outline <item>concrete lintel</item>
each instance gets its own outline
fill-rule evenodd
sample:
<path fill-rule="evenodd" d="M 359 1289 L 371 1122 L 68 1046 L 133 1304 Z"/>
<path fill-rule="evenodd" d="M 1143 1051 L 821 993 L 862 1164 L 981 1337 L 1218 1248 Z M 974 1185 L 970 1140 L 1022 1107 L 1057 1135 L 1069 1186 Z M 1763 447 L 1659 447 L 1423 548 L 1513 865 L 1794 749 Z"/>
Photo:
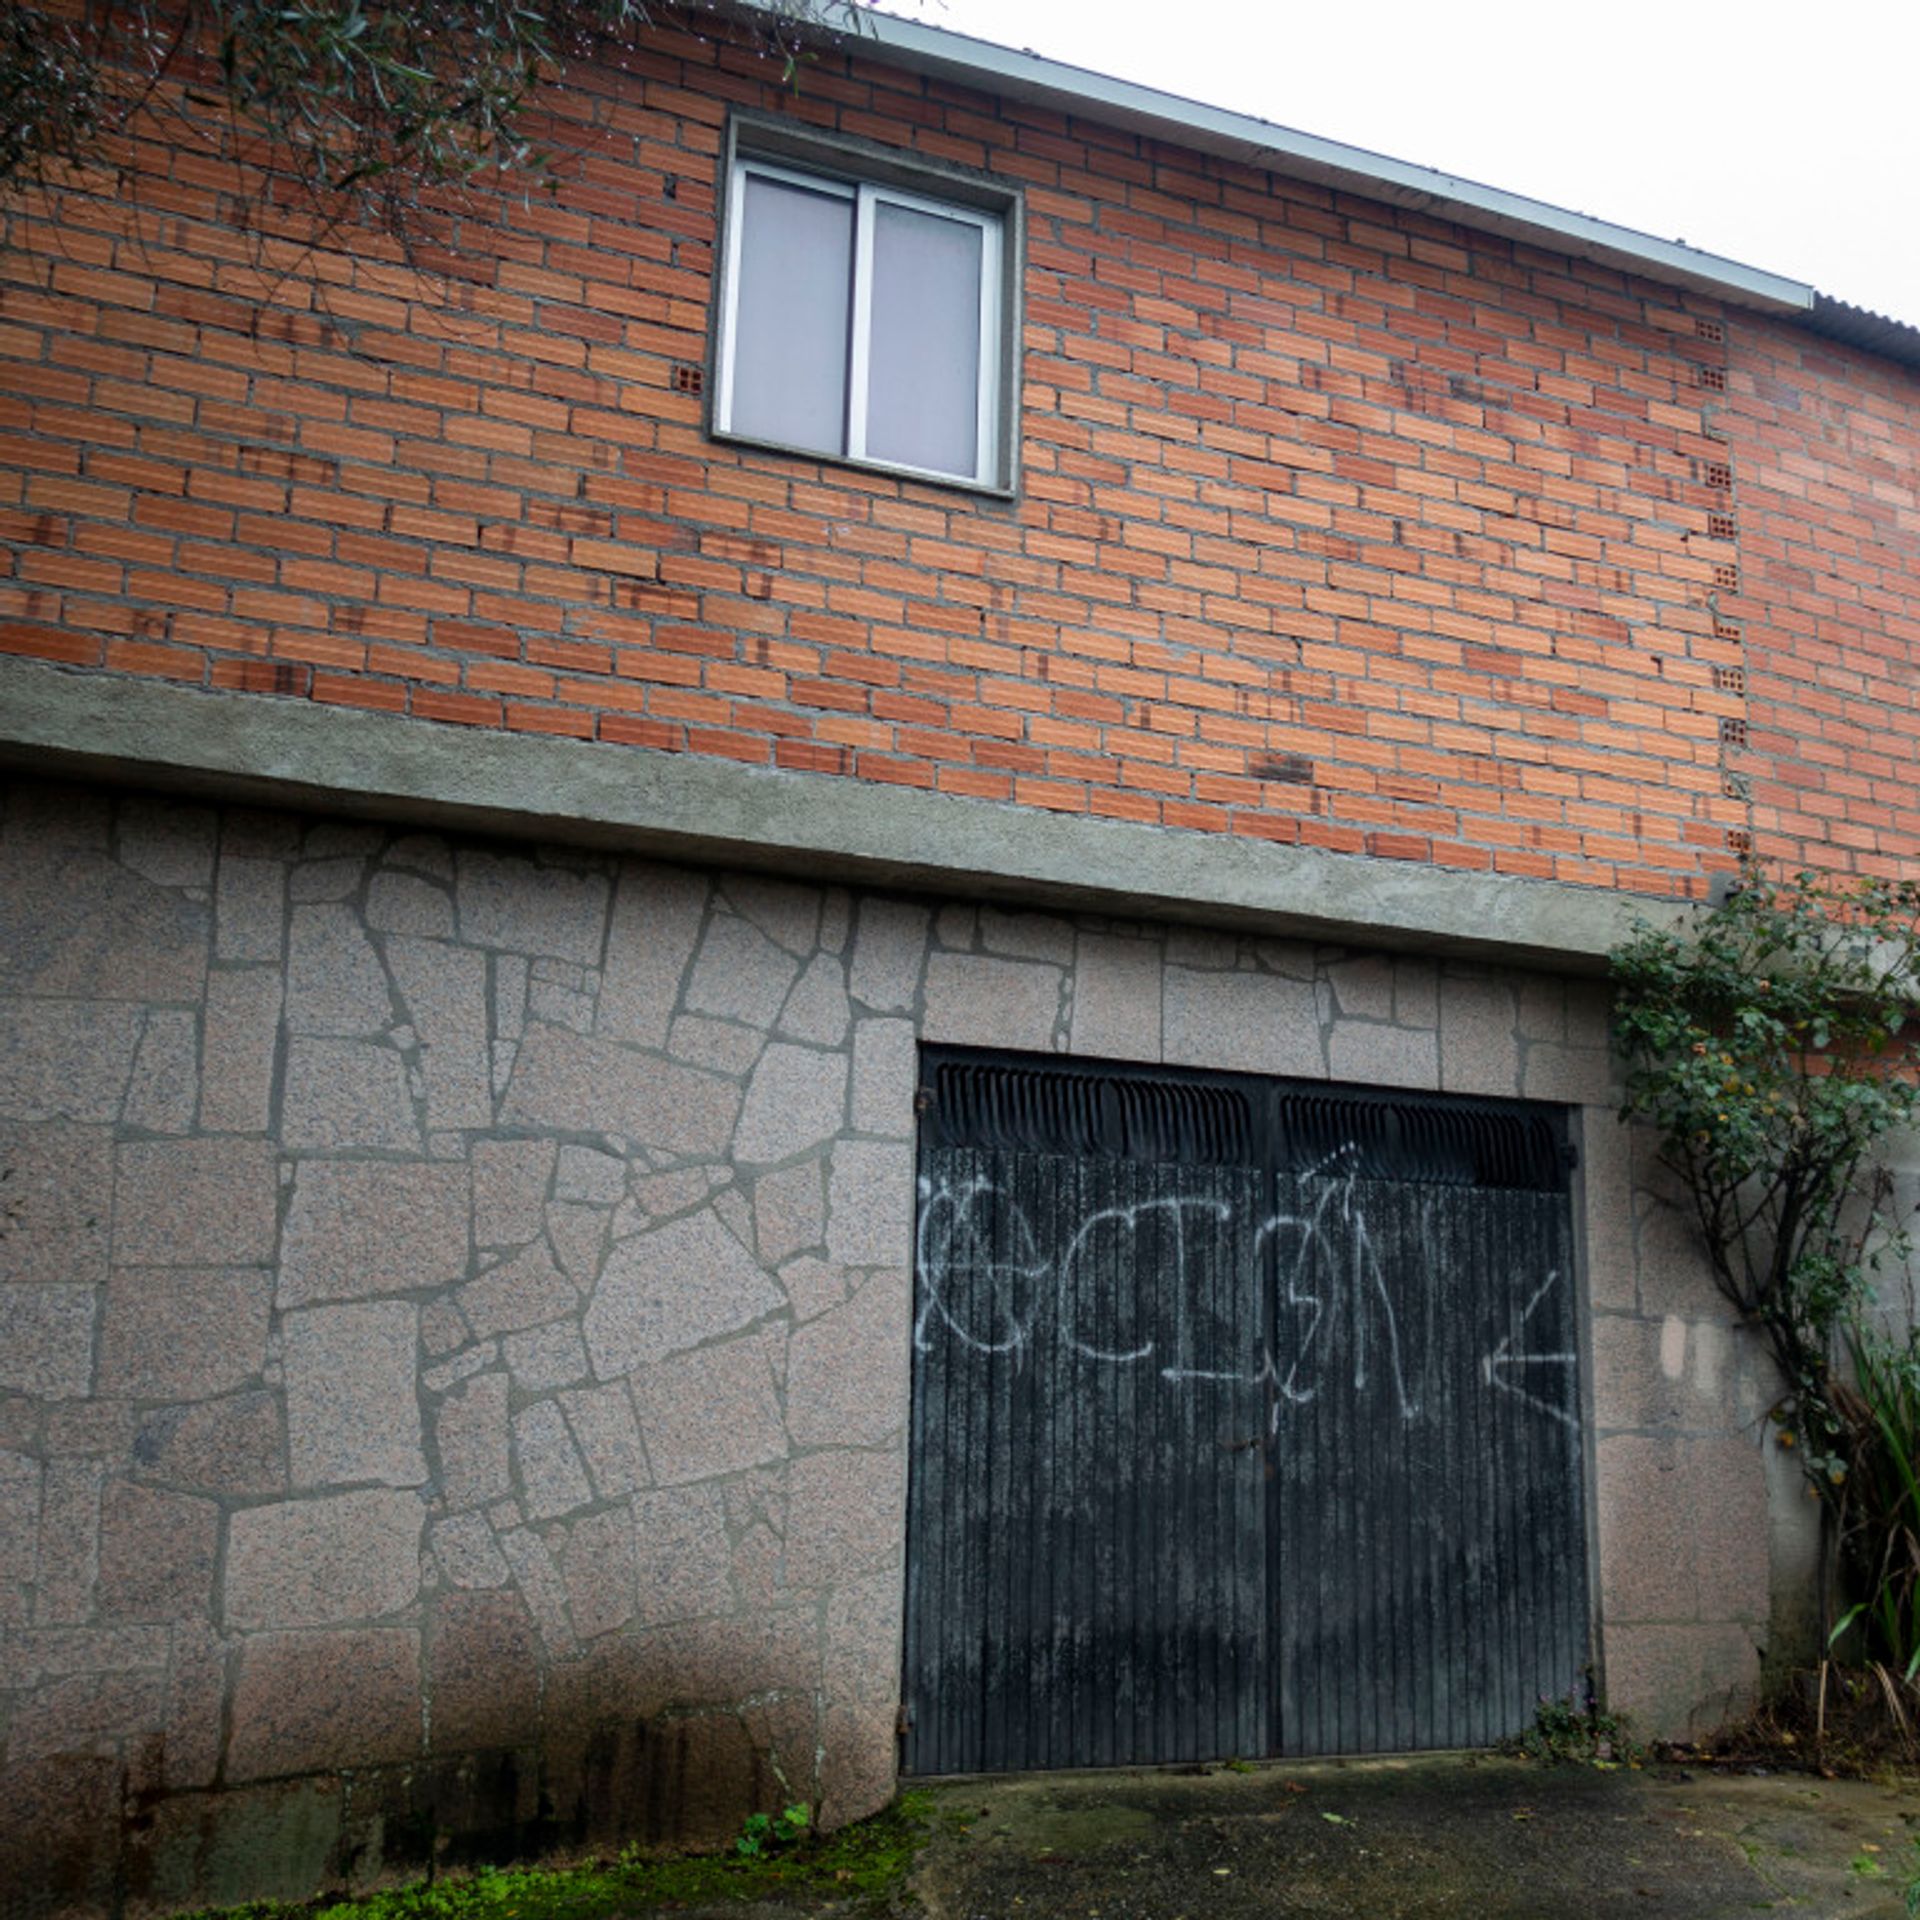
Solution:
<path fill-rule="evenodd" d="M 62 777 L 140 784 L 268 805 L 296 806 L 873 884 L 1377 946 L 1445 952 L 1594 973 L 1639 916 L 1666 921 L 1677 909 L 1606 891 L 1069 815 L 817 774 L 782 772 L 711 758 L 544 736 L 495 733 L 267 696 L 208 691 L 0 658 L 0 764 Z"/>

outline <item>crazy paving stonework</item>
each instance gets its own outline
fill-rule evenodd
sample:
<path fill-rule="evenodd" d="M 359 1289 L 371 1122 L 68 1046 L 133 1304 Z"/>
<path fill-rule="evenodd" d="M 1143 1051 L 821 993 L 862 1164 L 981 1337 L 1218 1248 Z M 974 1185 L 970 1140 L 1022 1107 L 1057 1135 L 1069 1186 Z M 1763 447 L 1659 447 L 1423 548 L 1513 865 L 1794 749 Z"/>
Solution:
<path fill-rule="evenodd" d="M 368 826 L 22 785 L 0 817 L 0 1731 L 0 1879 L 37 1908 L 143 1911 L 376 1880 L 421 1858 L 723 1834 L 749 1806 L 816 1798 L 830 1820 L 865 1812 L 892 1791 L 899 1681 L 917 1038 L 1564 1100 L 1583 1107 L 1601 1613 L 1614 1690 L 1681 1725 L 1750 1685 L 1768 1604 L 1768 1493 L 1749 1424 L 1770 1397 L 1688 1252 L 1680 1219 L 1613 1123 L 1599 988 L 1208 932 L 1059 919 Z"/>

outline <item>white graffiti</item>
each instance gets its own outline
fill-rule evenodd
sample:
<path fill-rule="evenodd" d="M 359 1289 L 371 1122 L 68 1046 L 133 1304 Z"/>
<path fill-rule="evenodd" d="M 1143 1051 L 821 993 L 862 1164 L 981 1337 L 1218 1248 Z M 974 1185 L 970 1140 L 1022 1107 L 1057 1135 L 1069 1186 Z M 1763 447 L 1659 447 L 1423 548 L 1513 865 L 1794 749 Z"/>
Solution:
<path fill-rule="evenodd" d="M 1308 1170 L 1298 1182 L 1311 1204 L 1252 1222 L 1251 1253 L 1256 1262 L 1271 1252 L 1280 1324 L 1273 1339 L 1238 1365 L 1197 1365 L 1201 1356 L 1175 1350 L 1194 1334 L 1180 1305 L 1191 1253 L 1210 1238 L 1217 1258 L 1221 1234 L 1240 1217 L 1233 1204 L 1207 1195 L 1098 1207 L 1072 1225 L 1058 1258 L 1047 1255 L 1023 1206 L 990 1179 L 920 1181 L 916 1251 L 920 1299 L 912 1337 L 917 1351 L 930 1352 L 943 1334 L 981 1354 L 1010 1356 L 1020 1370 L 1043 1331 L 1088 1362 L 1119 1367 L 1149 1366 L 1168 1384 L 1255 1388 L 1270 1396 L 1270 1437 L 1277 1437 L 1285 1410 L 1312 1405 L 1340 1364 L 1356 1395 L 1385 1391 L 1403 1423 L 1421 1412 L 1393 1293 L 1357 1190 L 1356 1151 L 1343 1146 Z M 1556 1397 L 1544 1368 L 1571 1374 L 1579 1362 L 1572 1351 L 1514 1351 L 1562 1276 L 1557 1267 L 1534 1287 L 1509 1331 L 1477 1364 L 1481 1385 L 1577 1431 L 1578 1415 Z M 1131 1327 L 1117 1344 L 1081 1323 L 1088 1300 L 1104 1299 L 1117 1319 L 1124 1311 L 1099 1276 L 1142 1266 L 1162 1277 L 1160 1325 Z M 1423 1271 L 1436 1265 L 1431 1199 L 1422 1199 L 1418 1226 Z"/>
<path fill-rule="evenodd" d="M 1533 1367 L 1561 1368 L 1569 1373 L 1578 1365 L 1578 1355 L 1572 1352 L 1512 1353 L 1513 1340 L 1522 1334 L 1533 1313 L 1555 1286 L 1559 1273 L 1551 1270 L 1523 1307 L 1516 1327 L 1482 1358 L 1480 1365 L 1481 1377 L 1488 1390 L 1504 1392 L 1577 1431 L 1578 1419 L 1562 1405 L 1546 1399 L 1508 1376 L 1507 1369 Z"/>
<path fill-rule="evenodd" d="M 1320 1163 L 1322 1169 L 1341 1157 L 1349 1161 L 1345 1178 L 1322 1189 L 1310 1216 L 1277 1215 L 1262 1224 L 1256 1235 L 1256 1248 L 1270 1236 L 1296 1232 L 1301 1238 L 1301 1252 L 1289 1261 L 1276 1249 L 1276 1269 L 1285 1275 L 1284 1305 L 1293 1309 L 1312 1308 L 1312 1318 L 1299 1339 L 1285 1378 L 1273 1377 L 1281 1397 L 1294 1404 L 1307 1404 L 1318 1390 L 1300 1385 L 1301 1367 L 1310 1360 L 1325 1318 L 1326 1298 L 1300 1292 L 1301 1276 L 1324 1266 L 1333 1285 L 1342 1283 L 1336 1270 L 1338 1242 L 1323 1230 L 1328 1209 L 1338 1201 L 1351 1265 L 1344 1279 L 1353 1301 L 1353 1386 L 1356 1393 L 1366 1393 L 1370 1384 L 1368 1330 L 1372 1318 L 1361 1308 L 1370 1294 L 1384 1326 L 1396 1405 L 1403 1421 L 1417 1417 L 1420 1405 L 1408 1392 L 1397 1315 L 1363 1210 L 1355 1207 L 1352 1150 L 1348 1148 Z M 1273 1411 L 1276 1432 L 1280 1409 Z"/>
<path fill-rule="evenodd" d="M 1371 1392 L 1376 1372 L 1384 1373 L 1401 1420 L 1417 1418 L 1421 1402 L 1411 1389 L 1396 1308 L 1363 1209 L 1356 1205 L 1353 1149 L 1342 1148 L 1308 1173 L 1319 1190 L 1306 1213 L 1278 1213 L 1254 1223 L 1251 1248 L 1256 1260 L 1271 1246 L 1281 1290 L 1284 1358 L 1263 1346 L 1246 1366 L 1191 1365 L 1193 1356 L 1159 1351 L 1160 1336 L 1140 1328 L 1126 1346 L 1101 1346 L 1077 1321 L 1086 1269 L 1098 1272 L 1116 1242 L 1151 1234 L 1154 1269 L 1185 1284 L 1192 1224 L 1224 1228 L 1237 1217 L 1232 1205 L 1210 1197 L 1160 1199 L 1097 1209 L 1081 1219 L 1056 1262 L 1046 1258 L 1024 1209 L 991 1181 L 921 1181 L 916 1253 L 921 1289 L 913 1343 L 929 1352 L 940 1328 L 977 1353 L 1011 1355 L 1020 1367 L 1042 1325 L 1082 1358 L 1123 1367 L 1158 1361 L 1156 1372 L 1169 1384 L 1212 1383 L 1272 1389 L 1274 1433 L 1285 1406 L 1305 1406 L 1317 1398 L 1335 1326 L 1345 1330 L 1354 1393 Z M 1345 1176 L 1327 1178 L 1325 1170 L 1345 1160 Z"/>
<path fill-rule="evenodd" d="M 1171 1245 L 1164 1252 L 1168 1270 L 1182 1274 L 1187 1268 L 1186 1216 L 1197 1211 L 1219 1224 L 1232 1218 L 1231 1207 L 1209 1199 L 1164 1199 L 1099 1209 L 1084 1217 L 1057 1263 L 1040 1256 L 1026 1213 L 989 1181 L 934 1184 L 922 1179 L 916 1252 L 923 1294 L 914 1332 L 915 1348 L 926 1352 L 935 1316 L 955 1336 L 978 1352 L 1024 1355 L 1042 1312 L 1054 1312 L 1060 1336 L 1072 1350 L 1091 1360 L 1131 1365 L 1154 1354 L 1154 1340 L 1126 1350 L 1106 1349 L 1082 1338 L 1072 1319 L 1077 1279 L 1099 1241 L 1118 1232 L 1136 1238 L 1148 1223 L 1158 1222 Z M 962 1291 L 977 1312 L 984 1306 L 986 1329 L 961 1323 L 950 1296 Z"/>
<path fill-rule="evenodd" d="M 1088 1216 L 1062 1256 L 1059 1272 L 1062 1298 L 1070 1301 L 1076 1298 L 1075 1279 L 1090 1240 L 1104 1230 L 1123 1227 L 1128 1237 L 1137 1237 L 1145 1220 L 1164 1217 L 1173 1242 L 1167 1262 L 1170 1271 L 1180 1275 L 1187 1271 L 1185 1217 L 1189 1211 L 1200 1211 L 1221 1224 L 1231 1219 L 1234 1210 L 1225 1203 L 1200 1199 L 1168 1199 L 1100 1210 Z M 1105 1352 L 1081 1341 L 1070 1327 L 1062 1325 L 1062 1334 L 1069 1346 L 1087 1358 L 1128 1364 L 1151 1356 L 1155 1348 L 1152 1340 L 1128 1352 Z"/>
<path fill-rule="evenodd" d="M 976 1350 L 989 1353 L 1020 1352 L 1026 1345 L 1031 1321 L 1022 1317 L 1022 1297 L 1048 1274 L 1051 1263 L 1038 1253 L 1025 1213 L 1015 1206 L 998 1211 L 1021 1244 L 995 1257 L 992 1228 L 1000 1190 L 982 1179 L 956 1186 L 920 1180 L 920 1215 L 916 1238 L 916 1266 L 923 1277 L 922 1302 L 913 1333 L 916 1350 L 929 1350 L 929 1321 L 936 1313 L 953 1335 Z M 983 1284 L 992 1318 L 986 1336 L 956 1319 L 947 1302 L 948 1277 L 957 1272 L 971 1277 L 975 1296 Z M 1004 1337 L 994 1336 L 1004 1324 Z"/>

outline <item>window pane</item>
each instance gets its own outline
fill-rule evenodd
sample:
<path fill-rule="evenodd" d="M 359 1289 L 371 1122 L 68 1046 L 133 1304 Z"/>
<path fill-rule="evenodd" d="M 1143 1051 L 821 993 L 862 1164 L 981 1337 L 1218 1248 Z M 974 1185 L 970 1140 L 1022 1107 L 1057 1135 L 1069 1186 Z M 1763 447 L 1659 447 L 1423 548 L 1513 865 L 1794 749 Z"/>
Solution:
<path fill-rule="evenodd" d="M 979 226 L 880 201 L 875 215 L 866 451 L 871 457 L 972 478 L 978 469 L 982 233 Z"/>
<path fill-rule="evenodd" d="M 745 181 L 733 343 L 731 403 L 727 427 L 738 433 L 835 454 L 844 453 L 854 214 L 853 200 L 750 174 Z"/>

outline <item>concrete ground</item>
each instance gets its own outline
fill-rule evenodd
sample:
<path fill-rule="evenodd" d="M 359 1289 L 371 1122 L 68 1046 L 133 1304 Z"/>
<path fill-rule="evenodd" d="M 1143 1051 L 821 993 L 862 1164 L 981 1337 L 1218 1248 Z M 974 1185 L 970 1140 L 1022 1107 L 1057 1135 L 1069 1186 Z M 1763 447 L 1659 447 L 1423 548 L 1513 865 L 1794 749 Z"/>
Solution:
<path fill-rule="evenodd" d="M 937 1786 L 936 1835 L 917 1866 L 913 1888 L 929 1920 L 1260 1920 L 1283 1916 L 1337 1916 L 1341 1920 L 1724 1920 L 1756 1913 L 1904 1920 L 1906 1884 L 1920 1869 L 1920 1783 L 1893 1787 L 1801 1775 L 1538 1767 L 1516 1760 L 1464 1755 L 1356 1762 L 1022 1777 Z"/>

